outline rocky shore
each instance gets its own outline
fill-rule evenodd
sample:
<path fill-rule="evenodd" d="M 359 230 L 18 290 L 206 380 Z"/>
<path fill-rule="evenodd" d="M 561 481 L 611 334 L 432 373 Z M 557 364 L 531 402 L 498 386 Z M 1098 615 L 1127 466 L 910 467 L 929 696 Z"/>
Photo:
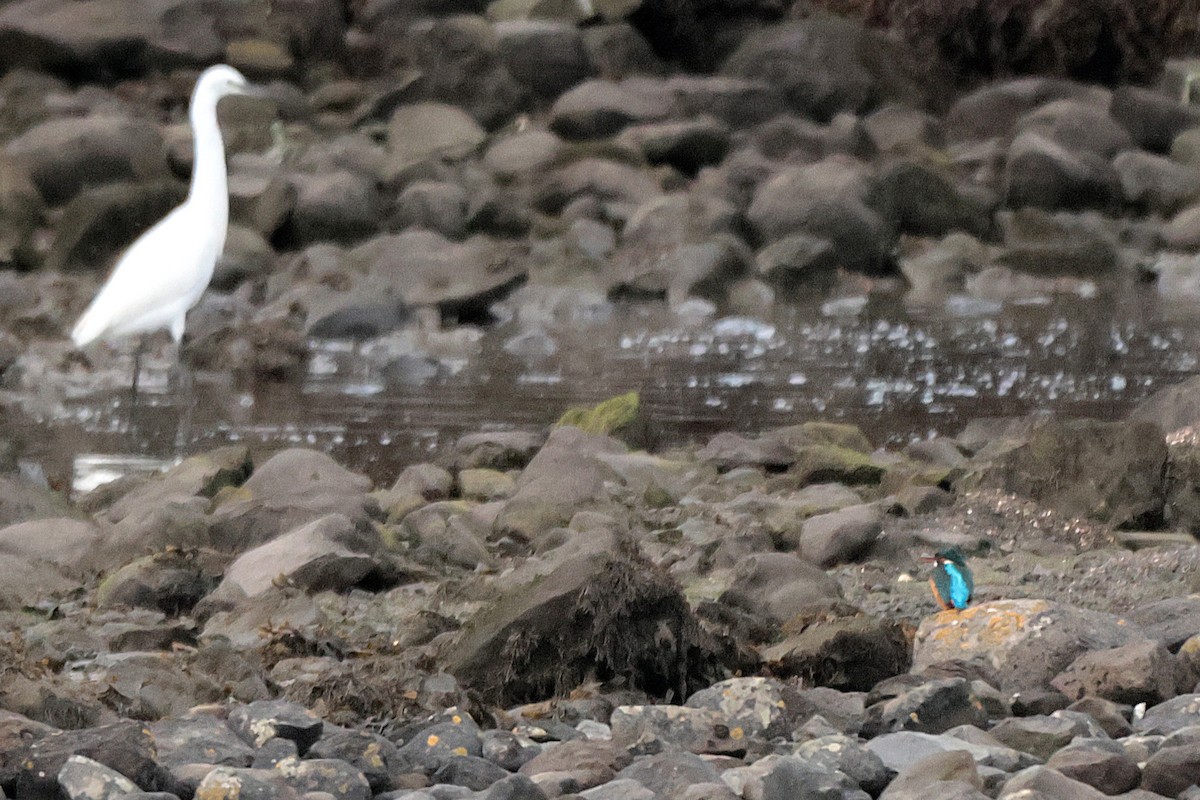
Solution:
<path fill-rule="evenodd" d="M 811 423 L 651 454 L 628 445 L 637 421 L 603 408 L 541 435 L 495 432 L 465 436 L 442 462 L 410 465 L 389 486 L 376 486 L 317 451 L 288 448 L 253 464 L 246 448 L 228 447 L 193 456 L 162 475 L 121 479 L 70 504 L 54 493 L 4 477 L 0 508 L 0 665 L 0 788 L 15 798 L 515 798 L 1009 798 L 1191 797 L 1200 773 L 1200 583 L 1200 550 L 1186 537 L 1119 531 L 1170 518 L 1182 526 L 1192 491 L 1179 482 L 1195 445 L 1164 445 L 1159 423 L 1029 420 L 978 421 L 956 439 L 935 439 L 895 452 L 875 448 L 852 426 Z M 918 556 L 950 544 L 968 553 L 976 578 L 976 598 L 967 610 L 936 612 Z M 1158 398 L 1141 415 L 1161 414 L 1171 398 Z"/>
<path fill-rule="evenodd" d="M 124 478 L 73 501 L 8 471 L 0 473 L 0 785 L 13 798 L 308 798 L 707 800 L 1199 797 L 1200 763 L 1200 501 L 1199 386 L 1188 384 L 1155 396 L 1126 420 L 975 419 L 959 434 L 887 451 L 853 427 L 819 421 L 648 452 L 645 418 L 583 411 L 545 433 L 479 431 L 434 463 L 412 464 L 380 486 L 316 450 L 221 448 L 190 457 L 162 475 Z M 1169 300 L 1200 295 L 1200 110 L 1189 103 L 1194 64 L 1170 61 L 1155 87 L 1075 81 L 1110 36 L 1051 12 L 1042 31 L 1072 32 L 1043 75 L 958 85 L 932 55 L 854 19 L 764 1 L 722 7 L 615 0 L 416 3 L 406 0 L 16 0 L 0 5 L 0 352 L 7 403 L 120 385 L 129 374 L 118 350 L 72 351 L 64 335 L 121 247 L 182 197 L 192 152 L 183 107 L 201 65 L 225 60 L 269 87 L 269 96 L 224 104 L 233 228 L 212 289 L 190 319 L 186 357 L 205 371 L 284 381 L 304 371 L 311 338 L 403 339 L 397 359 L 454 346 L 503 313 L 531 334 L 618 302 L 663 302 L 683 319 L 761 315 L 792 299 L 891 288 L 916 304 L 1024 302 L 1066 293 L 1103 302 L 1114 286 L 1151 280 Z M 936 612 L 917 556 L 951 544 L 969 555 L 977 594 L 967 610 Z M 1164 56 L 1122 27 L 1112 47 L 1138 50 L 1106 77 L 1148 79 Z"/>

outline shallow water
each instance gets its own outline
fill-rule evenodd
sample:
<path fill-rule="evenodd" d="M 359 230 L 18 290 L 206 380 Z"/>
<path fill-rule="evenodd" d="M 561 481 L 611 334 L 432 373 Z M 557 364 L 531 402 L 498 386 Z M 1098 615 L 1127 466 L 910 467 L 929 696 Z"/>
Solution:
<path fill-rule="evenodd" d="M 956 434 L 970 418 L 1052 410 L 1068 416 L 1118 417 L 1153 391 L 1193 375 L 1200 360 L 1200 306 L 1163 304 L 1148 287 L 1083 298 L 1067 296 L 1003 305 L 960 297 L 916 308 L 898 294 L 882 293 L 779 308 L 768 320 L 712 317 L 690 324 L 657 305 L 618 306 L 567 324 L 528 329 L 510 321 L 484 331 L 475 352 L 444 360 L 409 355 L 384 367 L 373 348 L 341 343 L 319 343 L 303 382 L 240 387 L 200 379 L 195 383 L 196 403 L 184 454 L 231 442 L 245 442 L 261 453 L 291 445 L 316 447 L 380 482 L 389 482 L 405 464 L 436 457 L 466 431 L 542 427 L 556 420 L 566 408 L 637 389 L 662 445 L 703 440 L 718 430 L 755 431 L 817 419 L 857 423 L 876 444 L 894 446 L 937 434 Z M 131 412 L 127 395 L 92 396 L 70 401 L 70 421 L 49 425 L 26 450 L 56 480 L 80 490 L 125 472 L 155 469 L 177 456 L 176 439 L 181 412 L 178 397 L 147 393 Z"/>

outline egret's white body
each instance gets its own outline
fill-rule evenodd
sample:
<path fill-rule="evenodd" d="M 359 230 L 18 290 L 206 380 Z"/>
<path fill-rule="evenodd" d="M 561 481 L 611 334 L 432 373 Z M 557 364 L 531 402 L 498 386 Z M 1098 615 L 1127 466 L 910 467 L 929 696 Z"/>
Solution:
<path fill-rule="evenodd" d="M 250 85 L 237 70 L 224 64 L 206 69 L 197 82 L 191 98 L 189 115 L 194 141 L 194 159 L 190 189 L 186 201 L 137 239 L 121 257 L 110 277 L 72 329 L 71 337 L 78 348 L 101 338 L 115 338 L 167 328 L 177 344 L 182 339 L 187 311 L 195 305 L 212 278 L 214 267 L 224 245 L 228 224 L 228 191 L 224 147 L 216 112 L 220 98 L 246 92 Z"/>

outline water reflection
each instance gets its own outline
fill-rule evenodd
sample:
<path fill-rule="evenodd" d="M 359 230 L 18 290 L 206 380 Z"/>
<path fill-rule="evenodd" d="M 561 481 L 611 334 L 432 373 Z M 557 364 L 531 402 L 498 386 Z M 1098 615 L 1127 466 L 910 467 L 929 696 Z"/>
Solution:
<path fill-rule="evenodd" d="M 779 309 L 770 320 L 681 318 L 658 306 L 622 306 L 564 324 L 546 318 L 526 329 L 515 319 L 436 351 L 409 339 L 364 344 L 324 343 L 316 347 L 306 379 L 298 385 L 263 384 L 244 388 L 198 379 L 197 406 L 187 453 L 237 441 L 261 451 L 296 445 L 328 450 L 341 462 L 386 483 L 407 463 L 434 457 L 465 431 L 544 427 L 572 404 L 591 403 L 628 390 L 638 390 L 663 444 L 702 439 L 719 430 L 753 431 L 818 418 L 856 423 L 878 444 L 898 445 L 938 433 L 954 434 L 971 418 L 1053 409 L 1067 415 L 1115 417 L 1158 388 L 1186 378 L 1196 370 L 1200 333 L 1195 307 L 1166 307 L 1143 289 L 1094 298 L 1056 297 L 1039 303 L 1002 305 L 954 297 L 934 307 L 908 307 L 899 294 L 878 293 Z M 99 480 L 90 472 L 120 473 L 122 461 L 95 462 L 74 453 L 130 453 L 142 458 L 172 459 L 177 408 L 162 398 L 138 408 L 133 428 L 120 423 L 128 410 L 108 397 L 71 399 L 69 422 L 56 424 L 41 456 L 51 470 L 67 467 L 77 482 Z"/>

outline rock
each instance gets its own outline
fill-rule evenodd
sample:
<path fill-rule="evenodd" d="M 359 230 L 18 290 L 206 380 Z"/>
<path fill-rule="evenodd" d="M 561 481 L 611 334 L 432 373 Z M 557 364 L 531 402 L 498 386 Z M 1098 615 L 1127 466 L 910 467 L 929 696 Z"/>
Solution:
<path fill-rule="evenodd" d="M 801 744 L 795 749 L 795 755 L 803 759 L 811 766 L 826 772 L 840 772 L 846 775 L 871 796 L 876 798 L 892 780 L 894 772 L 885 766 L 879 756 L 865 748 L 857 739 L 841 734 L 834 734 L 816 738 Z"/>
<path fill-rule="evenodd" d="M 763 660 L 771 664 L 772 672 L 779 677 L 798 676 L 808 685 L 826 686 L 845 691 L 865 691 L 883 679 L 906 671 L 911 663 L 909 641 L 902 626 L 891 620 L 860 614 L 814 620 L 797 633 L 790 633 L 785 626 L 786 638 L 761 652 Z"/>
<path fill-rule="evenodd" d="M 1190 205 L 1180 210 L 1166 225 L 1162 231 L 1162 239 L 1165 245 L 1171 248 L 1192 252 L 1200 247 L 1200 205 Z"/>
<path fill-rule="evenodd" d="M 538 176 L 534 201 L 536 208 L 546 213 L 559 214 L 572 204 L 598 204 L 607 217 L 622 220 L 630 218 L 636 208 L 662 194 L 660 184 L 648 170 L 609 158 L 585 156 L 570 161 Z M 600 214 L 599 209 L 592 216 Z"/>
<path fill-rule="evenodd" d="M 499 135 L 490 142 L 483 157 L 484 164 L 498 179 L 507 180 L 522 179 L 535 174 L 547 167 L 563 156 L 567 149 L 564 141 L 551 132 L 534 127 L 526 130 Z"/>
<path fill-rule="evenodd" d="M 364 521 L 375 505 L 365 497 L 371 481 L 343 468 L 326 455 L 315 451 L 294 448 L 282 451 L 263 463 L 242 486 L 218 499 L 211 527 L 212 545 L 223 551 L 243 551 L 268 541 L 285 532 L 329 514 L 342 514 L 353 522 Z"/>
<path fill-rule="evenodd" d="M 377 302 L 382 299 L 397 299 L 414 306 L 435 306 L 446 316 L 455 318 L 486 306 L 500 298 L 522 280 L 523 268 L 516 260 L 517 252 L 513 245 L 482 235 L 473 236 L 462 242 L 451 242 L 436 232 L 425 230 L 411 230 L 396 234 L 384 234 L 371 238 L 350 251 L 350 260 L 366 272 L 366 277 L 358 288 Z"/>
<path fill-rule="evenodd" d="M 879 732 L 888 733 L 905 730 L 936 734 L 942 733 L 960 725 L 984 726 L 987 722 L 987 715 L 979 701 L 971 695 L 967 681 L 960 677 L 926 682 L 868 709 L 866 726 Z"/>
<path fill-rule="evenodd" d="M 661 797 L 679 796 L 689 786 L 699 783 L 719 782 L 720 778 L 716 769 L 696 755 L 677 751 L 658 754 L 638 759 L 617 773 L 617 779 L 627 779 L 634 780 Z"/>
<path fill-rule="evenodd" d="M 883 800 L 917 800 L 935 795 L 940 798 L 951 797 L 975 800 L 984 796 L 981 791 L 983 783 L 971 754 L 961 750 L 948 750 L 925 756 L 900 772 L 879 797 Z"/>
<path fill-rule="evenodd" d="M 457 469 L 484 468 L 499 470 L 522 469 L 530 462 L 545 442 L 545 436 L 534 432 L 512 431 L 496 431 L 466 434 L 455 441 L 453 460 Z"/>
<path fill-rule="evenodd" d="M 1125 201 L 1146 212 L 1165 214 L 1173 214 L 1194 201 L 1200 196 L 1200 174 L 1193 168 L 1178 164 L 1170 159 L 1141 151 L 1132 150 L 1120 153 L 1113 161 L 1113 167 L 1117 171 Z"/>
<path fill-rule="evenodd" d="M 307 758 L 303 760 L 293 756 L 280 760 L 273 769 L 281 774 L 287 783 L 300 792 L 327 792 L 338 800 L 371 800 L 372 792 L 366 779 L 360 772 L 341 760 L 335 759 Z"/>
<path fill-rule="evenodd" d="M 1194 377 L 1158 390 L 1136 406 L 1129 416 L 1129 420 L 1155 423 L 1164 431 L 1169 433 L 1191 425 L 1200 423 L 1200 377 Z"/>
<path fill-rule="evenodd" d="M 1113 91 L 1110 108 L 1111 115 L 1129 131 L 1135 143 L 1145 149 L 1160 153 L 1168 152 L 1173 141 L 1183 131 L 1200 125 L 1200 113 L 1193 108 L 1179 104 L 1176 98 L 1145 88 L 1130 86 L 1123 86 Z"/>
<path fill-rule="evenodd" d="M 957 99 L 948 111 L 944 120 L 948 139 L 952 142 L 976 142 L 1010 135 L 1018 120 L 1027 113 L 1046 103 L 1061 99 L 1090 100 L 1096 96 L 1096 87 L 1052 77 L 1035 76 L 987 84 Z"/>
<path fill-rule="evenodd" d="M 747 767 L 736 767 L 723 772 L 721 778 L 737 795 L 745 797 L 760 797 L 766 800 L 779 800 L 790 797 L 829 798 L 839 800 L 867 800 L 870 796 L 856 786 L 850 778 L 842 773 L 815 768 L 799 757 L 770 755 L 755 762 Z"/>
<path fill-rule="evenodd" d="M 611 781 L 602 785 L 580 792 L 579 795 L 587 800 L 654 800 L 659 796 L 634 779 L 625 778 Z"/>
<path fill-rule="evenodd" d="M 1043 761 L 1047 759 L 1054 753 L 1069 744 L 1080 731 L 1078 725 L 1069 719 L 1052 716 L 1033 715 L 1025 717 L 1002 720 L 990 730 L 991 735 L 1009 747 L 1028 753 Z"/>
<path fill-rule="evenodd" d="M 1169 797 L 1178 797 L 1189 787 L 1200 783 L 1200 741 L 1174 747 L 1162 747 L 1144 765 L 1142 774 L 1141 789 Z"/>
<path fill-rule="evenodd" d="M 1162 515 L 1164 502 L 1162 481 L 1167 453 L 1161 430 L 1155 424 L 1140 422 L 1104 422 L 1092 420 L 1072 420 L 1061 422 L 1050 422 L 1036 429 L 1025 442 L 988 462 L 975 464 L 974 474 L 965 480 L 968 485 L 999 489 L 1022 495 L 1064 514 L 1090 517 L 1117 526 L 1135 526 L 1151 524 Z"/>
<path fill-rule="evenodd" d="M 780 442 L 765 438 L 751 439 L 732 432 L 722 432 L 713 436 L 704 448 L 697 453 L 697 457 L 723 471 L 727 471 L 739 467 L 750 466 L 761 467 L 771 471 L 777 471 L 785 469 L 795 461 L 795 451 Z"/>
<path fill-rule="evenodd" d="M 799 113 L 826 121 L 839 111 L 860 112 L 875 97 L 876 81 L 863 58 L 867 42 L 874 34 L 865 31 L 860 23 L 839 17 L 812 16 L 804 20 L 777 24 L 755 36 L 746 37 L 720 68 L 722 74 L 747 79 L 760 79 L 771 82 L 784 92 L 792 108 Z"/>
<path fill-rule="evenodd" d="M 939 613 L 924 619 L 917 630 L 913 654 L 914 670 L 919 671 L 932 664 L 952 659 L 980 658 L 998 671 L 1004 691 L 1029 691 L 1047 688 L 1051 680 L 1085 651 L 1123 645 L 1142 637 L 1113 616 L 1044 600 L 1008 600 L 978 604 L 961 611 Z"/>
<path fill-rule="evenodd" d="M 1065 98 L 1048 102 L 1022 117 L 1016 124 L 1020 132 L 1034 131 L 1050 139 L 1072 153 L 1084 152 L 1094 154 L 1106 160 L 1111 159 L 1118 153 L 1131 147 L 1132 141 L 1129 132 L 1110 115 L 1104 94 L 1097 92 L 1094 97 L 1082 98 Z"/>
<path fill-rule="evenodd" d="M 795 727 L 808 706 L 792 688 L 775 679 L 759 677 L 741 677 L 727 679 L 695 693 L 686 700 L 686 707 L 711 710 L 730 727 L 740 728 L 743 736 L 770 739 L 784 735 Z"/>
<path fill-rule="evenodd" d="M 1156 734 L 1167 735 L 1186 727 L 1200 724 L 1200 694 L 1184 694 L 1146 709 L 1145 714 L 1139 719 L 1134 720 L 1134 730 L 1140 734 Z"/>
<path fill-rule="evenodd" d="M 41 195 L 34 184 L 27 166 L 16 162 L 0 149 L 0 267 L 28 269 L 34 267 L 33 236 L 45 210 Z"/>
<path fill-rule="evenodd" d="M 466 622 L 449 661 L 447 670 L 483 696 L 502 702 L 537 700 L 556 687 L 579 684 L 594 670 L 614 670 L 629 674 L 639 687 L 651 692 L 680 691 L 711 674 L 711 657 L 696 621 L 677 587 L 629 546 L 599 532 L 574 548 L 561 546 L 556 559 L 544 564 L 534 560 L 510 573 L 497 588 L 497 599 Z M 527 645 L 514 652 L 508 643 L 517 637 Z M 637 673 L 627 672 L 635 664 Z"/>
<path fill-rule="evenodd" d="M 174 784 L 167 772 L 154 761 L 151 739 L 138 722 L 124 721 L 75 731 L 55 732 L 33 742 L 20 755 L 15 779 L 16 797 L 56 797 L 60 786 L 58 777 L 72 756 L 81 756 L 124 777 L 144 791 L 155 791 L 174 788 Z M 73 782 L 83 772 L 96 772 L 94 767 L 77 764 L 67 770 Z M 108 785 L 125 785 L 105 771 L 97 776 Z"/>
<path fill-rule="evenodd" d="M 915 159 L 899 159 L 885 165 L 871 182 L 870 188 L 865 200 L 885 221 L 889 227 L 915 236 L 943 236 L 957 230 L 984 236 L 990 229 L 989 209 L 958 191 L 949 178 L 923 161 Z"/>
<path fill-rule="evenodd" d="M 1129 723 L 1129 714 L 1131 709 L 1101 698 L 1093 697 L 1085 697 L 1068 705 L 1068 710 L 1088 715 L 1113 739 L 1122 738 L 1132 734 L 1132 728 Z"/>
<path fill-rule="evenodd" d="M 918 155 L 928 148 L 941 149 L 944 144 L 944 132 L 938 119 L 925 112 L 902 105 L 886 105 L 871 112 L 862 118 L 860 125 L 872 148 L 878 153 L 888 155 Z"/>
<path fill-rule="evenodd" d="M 817 290 L 832 278 L 838 264 L 837 252 L 828 240 L 805 233 L 788 234 L 770 243 L 755 255 L 755 272 L 777 291 L 787 298 L 799 297 Z"/>
<path fill-rule="evenodd" d="M 330 514 L 301 526 L 241 555 L 227 569 L 220 591 L 240 590 L 247 597 L 258 596 L 279 582 L 310 591 L 346 590 L 355 585 L 377 567 L 375 560 L 362 551 L 373 548 L 373 536 L 365 536 L 351 520 L 339 514 Z"/>
<path fill-rule="evenodd" d="M 618 142 L 626 144 L 640 151 L 651 164 L 667 164 L 687 175 L 695 175 L 702 167 L 719 164 L 729 150 L 731 138 L 728 126 L 711 116 L 705 115 L 694 119 L 675 122 L 649 123 L 627 127 L 618 138 Z"/>
<path fill-rule="evenodd" d="M 309 750 L 307 754 L 310 759 L 336 760 L 362 774 L 373 792 L 379 793 L 385 791 L 392 786 L 392 770 L 398 762 L 398 749 L 388 740 L 380 735 L 361 730 L 340 729 L 326 723 L 323 728 L 321 737 Z M 353 776 L 349 775 L 350 782 L 355 783 Z"/>
<path fill-rule="evenodd" d="M 612 470 L 596 457 L 601 454 L 624 452 L 624 446 L 607 436 L 589 435 L 575 427 L 565 426 L 553 429 L 546 443 L 518 478 L 516 492 L 501 511 L 495 522 L 496 530 L 514 534 L 527 541 L 539 532 L 558 525 L 565 525 L 580 507 L 599 501 L 604 495 L 604 482 L 614 477 Z"/>
<path fill-rule="evenodd" d="M 459 482 L 461 494 L 464 498 L 486 502 L 506 499 L 515 492 L 516 482 L 509 474 L 494 470 L 478 469 L 469 469 L 459 472 Z"/>
<path fill-rule="evenodd" d="M 632 758 L 622 747 L 612 742 L 595 742 L 584 739 L 561 743 L 545 750 L 520 768 L 519 773 L 537 782 L 538 776 L 550 774 L 567 774 L 578 787 L 577 794 L 611 782 L 618 772 L 630 764 Z"/>
<path fill-rule="evenodd" d="M 150 122 L 112 114 L 94 114 L 78 118 L 53 119 L 32 127 L 5 145 L 5 153 L 16 162 L 27 167 L 30 177 L 47 203 L 54 206 L 65 203 L 86 187 L 95 187 L 122 181 L 143 181 L 168 178 L 168 172 L 162 139 L 154 125 Z M 17 6 L 8 6 L 0 15 L 0 40 L 6 25 L 11 26 Z M 26 5 L 33 5 L 36 0 L 27 0 Z"/>
<path fill-rule="evenodd" d="M 670 108 L 665 92 L 658 84 L 644 79 L 632 79 L 618 82 L 594 79 L 583 82 L 560 95 L 552 105 L 550 127 L 553 132 L 568 139 L 595 139 L 613 135 L 629 125 L 660 120 L 666 116 Z"/>
<path fill-rule="evenodd" d="M 455 106 L 438 103 L 418 103 L 402 106 L 395 111 L 389 123 L 389 145 L 391 154 L 384 173 L 390 178 L 401 174 L 415 165 L 431 159 L 460 160 L 475 152 L 485 139 L 485 131 L 471 116 Z"/>
<path fill-rule="evenodd" d="M 94 187 L 83 187 L 64 209 L 54 242 L 43 263 L 44 268 L 60 271 L 96 271 L 107 266 L 142 233 L 168 213 L 184 199 L 185 193 L 178 183 L 164 179 L 146 183 L 123 182 Z"/>
<path fill-rule="evenodd" d="M 881 217 L 865 203 L 868 185 L 856 169 L 850 168 L 841 158 L 830 158 L 815 164 L 786 168 L 759 186 L 746 213 L 757 234 L 766 241 L 774 241 L 788 235 L 804 233 L 829 242 L 838 256 L 839 264 L 849 269 L 864 271 L 878 271 L 885 264 L 892 237 Z"/>
<path fill-rule="evenodd" d="M 253 470 L 248 449 L 242 446 L 227 446 L 187 458 L 160 475 L 155 475 L 123 495 L 109 506 L 103 517 L 116 524 L 141 508 L 195 497 L 212 498 L 221 489 L 242 485 Z"/>
<path fill-rule="evenodd" d="M 1045 765 L 1072 779 L 1088 785 L 1110 796 L 1130 791 L 1138 787 L 1142 776 L 1137 763 L 1116 743 L 1110 744 L 1099 739 L 1094 742 L 1080 742 L 1061 749 L 1051 755 Z"/>
<path fill-rule="evenodd" d="M 514 775 L 503 779 L 494 784 L 481 796 L 481 800 L 547 800 L 547 794 L 527 777 L 520 775 Z"/>
<path fill-rule="evenodd" d="M 833 482 L 854 486 L 879 484 L 887 469 L 870 456 L 849 447 L 832 444 L 811 444 L 798 447 L 795 452 L 795 460 L 788 472 L 789 476 L 802 486 L 816 483 Z"/>
<path fill-rule="evenodd" d="M 0 553 L 34 561 L 41 561 L 51 565 L 64 573 L 82 578 L 90 566 L 89 554 L 102 541 L 103 533 L 93 524 L 70 518 L 50 518 L 18 523 L 0 529 Z"/>
<path fill-rule="evenodd" d="M 1028 131 L 1018 135 L 1009 147 L 1004 176 L 1004 195 L 1008 204 L 1015 208 L 1030 206 L 1046 209 L 1110 208 L 1120 196 L 1119 178 L 1105 158 L 1090 153 L 1073 151 L 1039 133 Z"/>
<path fill-rule="evenodd" d="M 799 542 L 801 555 L 818 566 L 827 569 L 840 564 L 854 562 L 864 555 L 882 532 L 883 510 L 875 504 L 862 504 L 811 517 L 803 523 Z"/>
<path fill-rule="evenodd" d="M 865 746 L 880 757 L 886 766 L 902 773 L 911 771 L 915 773 L 915 765 L 929 756 L 950 751 L 966 751 L 973 757 L 977 765 L 993 767 L 1010 772 L 1037 762 L 1033 757 L 1004 746 L 988 734 L 972 727 L 962 727 L 950 733 L 969 732 L 970 736 L 945 734 L 935 735 L 911 731 L 903 731 L 883 734 L 868 741 Z"/>
<path fill-rule="evenodd" d="M 106 800 L 131 794 L 138 795 L 142 794 L 138 786 L 123 775 L 89 758 L 78 755 L 70 755 L 58 773 L 58 782 L 64 792 L 73 800 Z"/>
<path fill-rule="evenodd" d="M 243 767 L 249 766 L 254 758 L 254 749 L 237 736 L 224 722 L 211 716 L 198 715 L 193 718 L 161 720 L 150 725 L 149 729 L 159 762 L 168 767 L 196 763 Z"/>
<path fill-rule="evenodd" d="M 288 223 L 284 227 L 284 236 L 297 247 L 324 241 L 352 243 L 365 239 L 380 228 L 384 214 L 384 204 L 374 181 L 368 176 L 345 169 L 324 172 L 318 175 L 295 175 L 293 181 L 297 188 L 295 203 Z"/>
<path fill-rule="evenodd" d="M 242 739 L 256 747 L 260 747 L 270 739 L 277 737 L 295 742 L 301 756 L 320 738 L 324 722 L 310 711 L 295 703 L 281 700 L 255 702 L 236 707 L 229 713 L 228 724 Z"/>
<path fill-rule="evenodd" d="M 163 552 L 140 558 L 122 567 L 104 579 L 96 589 L 95 600 L 97 607 L 129 607 L 154 609 L 169 615 L 178 615 L 189 611 L 218 584 L 225 559 L 181 550 L 168 550 Z"/>
<path fill-rule="evenodd" d="M 810 563 L 791 554 L 783 553 L 755 553 L 741 558 L 736 564 L 731 585 L 720 597 L 720 602 L 762 617 L 771 624 L 780 624 L 806 609 L 842 597 L 842 591 L 838 582 Z"/>
<path fill-rule="evenodd" d="M 436 232 L 449 239 L 461 239 L 466 235 L 468 223 L 467 218 L 470 200 L 466 190 L 457 184 L 441 181 L 415 181 L 404 188 L 397 200 L 396 212 L 392 223 L 401 228 L 425 228 Z"/>
<path fill-rule="evenodd" d="M 1027 796 L 1031 793 L 1049 798 L 1062 798 L 1062 800 L 1101 800 L 1107 796 L 1084 783 L 1073 780 L 1050 768 L 1035 765 L 1018 773 L 1004 783 L 1000 797 L 1015 800 L 1019 797 Z"/>
<path fill-rule="evenodd" d="M 283 775 L 273 769 L 244 769 L 222 766 L 214 769 L 207 773 L 196 789 L 195 796 L 215 800 L 285 800 L 301 800 L 301 793 L 289 785 Z"/>
<path fill-rule="evenodd" d="M 584 42 L 590 61 L 600 77 L 615 80 L 636 75 L 661 75 L 668 72 L 666 66 L 655 54 L 642 34 L 630 24 L 623 20 L 624 14 L 617 14 L 620 19 L 609 24 L 592 25 L 584 28 Z"/>
<path fill-rule="evenodd" d="M 593 67 L 586 48 L 581 30 L 574 25 L 536 20 L 518 20 L 498 23 L 495 27 L 500 56 L 511 75 L 520 83 L 527 87 L 538 97 L 551 98 L 592 76 Z"/>
<path fill-rule="evenodd" d="M 708 709 L 669 705 L 638 706 L 621 706 L 614 710 L 611 720 L 613 742 L 627 749 L 642 752 L 660 752 L 668 749 L 683 750 L 700 754 L 740 753 L 745 751 L 747 743 L 744 731 L 736 726 L 730 727 L 719 714 Z"/>
<path fill-rule="evenodd" d="M 1142 702 L 1152 705 L 1176 696 L 1176 660 L 1162 644 L 1149 640 L 1137 641 L 1115 648 L 1090 652 L 1080 656 L 1065 670 L 1053 679 L 1051 684 L 1069 699 L 1074 700 L 1087 696 L 1095 696 L 1121 703 L 1135 704 Z"/>

